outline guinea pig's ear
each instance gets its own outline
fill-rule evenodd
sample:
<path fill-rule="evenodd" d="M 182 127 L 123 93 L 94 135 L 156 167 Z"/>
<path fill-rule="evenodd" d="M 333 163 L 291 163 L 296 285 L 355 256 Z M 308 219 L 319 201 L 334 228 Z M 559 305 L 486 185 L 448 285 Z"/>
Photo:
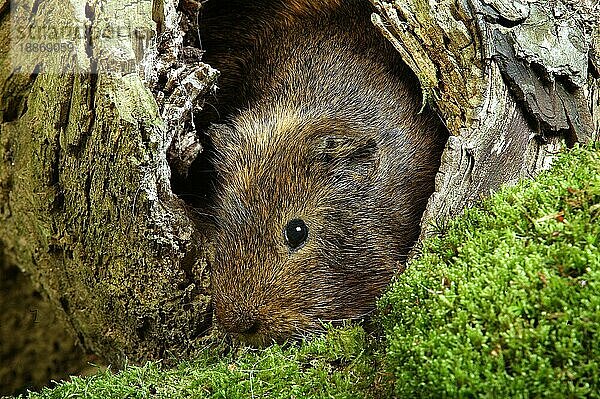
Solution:
<path fill-rule="evenodd" d="M 319 159 L 326 164 L 333 165 L 343 164 L 346 165 L 355 165 L 374 164 L 377 159 L 378 151 L 378 146 L 376 140 L 371 137 L 352 137 L 337 135 L 323 137 L 319 147 Z"/>

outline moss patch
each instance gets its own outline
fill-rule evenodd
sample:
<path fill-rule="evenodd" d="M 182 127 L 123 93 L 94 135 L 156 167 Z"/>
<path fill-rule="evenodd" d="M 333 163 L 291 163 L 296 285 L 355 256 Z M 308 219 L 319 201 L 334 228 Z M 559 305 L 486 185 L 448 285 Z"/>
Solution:
<path fill-rule="evenodd" d="M 525 182 L 516 187 L 506 189 L 453 223 L 443 237 L 428 241 L 423 257 L 412 264 L 408 273 L 398 277 L 380 303 L 386 314 L 382 320 L 387 340 L 386 362 L 392 375 L 397 395 L 413 397 L 470 396 L 512 397 L 523 395 L 530 396 L 580 397 L 599 395 L 600 377 L 600 160 L 598 152 L 578 151 L 558 159 L 552 172 L 543 174 L 534 182 Z"/>
<path fill-rule="evenodd" d="M 327 336 L 296 346 L 276 346 L 263 350 L 240 349 L 232 352 L 219 345 L 205 351 L 202 358 L 165 371 L 155 362 L 142 367 L 131 366 L 116 374 L 105 371 L 84 379 L 76 378 L 53 389 L 29 396 L 33 398 L 64 398 L 73 395 L 84 398 L 124 397 L 133 398 L 218 398 L 261 397 L 280 398 L 461 397 L 481 396 L 500 397 L 528 396 L 571 397 L 600 397 L 600 151 L 577 149 L 558 158 L 552 171 L 542 174 L 537 180 L 506 189 L 450 224 L 442 236 L 428 241 L 420 258 L 395 280 L 387 294 L 380 301 L 381 316 L 376 320 L 382 334 L 368 336 L 360 326 L 330 330 Z"/>
<path fill-rule="evenodd" d="M 76 378 L 51 390 L 47 389 L 38 394 L 31 394 L 30 398 L 65 398 L 69 397 L 88 398 L 225 398 L 256 397 L 283 398 L 331 397 L 346 398 L 371 398 L 374 373 L 372 353 L 367 348 L 373 340 L 367 340 L 362 328 L 355 327 L 342 330 L 331 330 L 325 339 L 317 339 L 299 346 L 286 347 L 274 346 L 263 351 L 244 348 L 226 354 L 224 345 L 207 349 L 202 358 L 181 364 L 175 369 L 163 370 L 157 363 L 149 363 L 142 367 L 130 366 L 116 375 L 107 370 L 86 378 Z"/>

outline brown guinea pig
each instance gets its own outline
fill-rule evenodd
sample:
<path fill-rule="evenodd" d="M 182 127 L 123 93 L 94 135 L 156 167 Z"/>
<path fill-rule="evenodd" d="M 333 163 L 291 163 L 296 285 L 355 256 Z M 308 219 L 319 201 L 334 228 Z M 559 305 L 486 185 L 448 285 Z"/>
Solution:
<path fill-rule="evenodd" d="M 222 72 L 216 107 L 221 119 L 208 130 L 214 144 L 214 165 L 218 178 L 215 211 L 215 256 L 212 266 L 213 301 L 218 324 L 236 338 L 256 346 L 301 337 L 322 330 L 323 324 L 366 317 L 373 311 L 377 297 L 384 291 L 394 272 L 402 270 L 407 254 L 419 235 L 421 214 L 432 191 L 448 131 L 428 107 L 421 111 L 421 94 L 418 82 L 370 21 L 371 5 L 365 0 L 326 0 L 212 1 L 205 4 L 200 21 L 201 40 L 206 51 L 204 60 Z"/>

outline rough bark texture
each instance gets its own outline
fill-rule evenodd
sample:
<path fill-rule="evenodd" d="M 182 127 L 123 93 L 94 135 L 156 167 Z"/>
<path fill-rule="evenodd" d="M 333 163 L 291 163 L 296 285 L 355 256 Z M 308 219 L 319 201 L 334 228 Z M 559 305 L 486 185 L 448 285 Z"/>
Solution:
<path fill-rule="evenodd" d="M 592 35 L 597 35 L 598 23 L 597 5 L 572 1 L 471 0 L 430 2 L 422 0 L 408 0 L 391 2 L 372 0 L 380 13 L 372 18 L 374 22 L 403 55 L 422 83 L 425 100 L 434 102 L 453 136 L 449 140 L 436 182 L 436 191 L 430 200 L 423 218 L 423 237 L 438 230 L 440 225 L 501 185 L 530 176 L 550 165 L 553 154 L 566 144 L 595 140 L 598 136 L 598 81 L 596 71 L 588 70 Z M 596 107 L 594 126 L 592 111 Z"/>
<path fill-rule="evenodd" d="M 199 62 L 201 53 L 187 46 L 182 26 L 194 27 L 195 0 L 182 1 L 184 20 L 172 0 L 138 1 L 19 0 L 10 14 L 8 1 L 0 1 L 0 243 L 10 264 L 20 266 L 84 347 L 118 366 L 127 357 L 130 361 L 192 355 L 202 347 L 202 337 L 211 324 L 208 280 L 208 234 L 195 224 L 186 205 L 171 192 L 168 156 L 175 171 L 184 176 L 191 161 L 203 150 L 194 132 L 193 114 L 213 87 L 216 71 Z M 434 103 L 452 133 L 424 220 L 427 232 L 499 186 L 544 169 L 563 142 L 586 141 L 599 137 L 600 85 L 598 78 L 600 35 L 592 4 L 565 0 L 552 2 L 511 0 L 406 0 L 391 2 L 371 0 L 380 12 L 372 20 L 395 45 L 421 80 L 425 100 Z M 16 63 L 13 49 L 32 41 L 30 30 L 15 31 L 16 27 L 47 27 L 62 25 L 82 26 L 82 35 L 75 35 L 73 51 L 65 53 L 22 52 Z M 123 24 L 146 34 L 116 36 L 107 29 Z M 154 43 L 147 32 L 160 34 Z M 128 70 L 128 66 L 139 64 L 139 70 Z"/>
<path fill-rule="evenodd" d="M 28 274 L 37 288 L 46 293 L 50 302 L 85 348 L 117 366 L 127 358 L 133 362 L 175 356 L 186 357 L 198 350 L 211 319 L 208 291 L 208 276 L 203 232 L 197 230 L 184 203 L 171 193 L 166 153 L 174 133 L 162 120 L 156 100 L 138 73 L 121 68 L 140 62 L 142 54 L 151 52 L 144 36 L 131 36 L 131 28 L 147 33 L 156 29 L 152 18 L 165 21 L 164 8 L 152 11 L 152 2 L 23 1 L 9 13 L 3 5 L 0 32 L 1 55 L 0 90 L 2 95 L 0 145 L 0 236 L 8 260 Z M 42 30 L 61 25 L 87 27 L 74 43 L 74 51 L 67 53 L 24 52 L 21 59 L 8 51 L 32 40 L 26 29 L 15 32 L 16 27 L 38 27 Z M 122 24 L 128 33 L 117 37 L 110 30 Z"/>

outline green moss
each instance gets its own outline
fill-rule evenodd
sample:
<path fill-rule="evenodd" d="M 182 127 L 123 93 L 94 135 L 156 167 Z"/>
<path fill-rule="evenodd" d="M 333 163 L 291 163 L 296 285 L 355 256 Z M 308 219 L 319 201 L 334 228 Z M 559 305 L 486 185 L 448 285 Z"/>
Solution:
<path fill-rule="evenodd" d="M 411 264 L 407 272 L 397 278 L 380 302 L 381 315 L 377 320 L 382 332 L 379 337 L 367 335 L 360 326 L 330 330 L 326 337 L 288 347 L 274 346 L 264 350 L 241 349 L 229 353 L 222 347 L 209 349 L 193 363 L 183 363 L 177 369 L 164 370 L 157 364 L 128 368 L 116 375 L 106 371 L 87 378 L 76 378 L 53 389 L 34 394 L 31 398 L 126 398 L 230 398 L 247 397 L 294 398 L 445 397 L 600 397 L 600 151 L 577 149 L 558 158 L 553 170 L 542 174 L 535 182 L 526 182 L 504 190 L 449 225 L 443 236 L 428 241 L 420 258 Z"/>
<path fill-rule="evenodd" d="M 224 347 L 208 349 L 201 358 L 191 362 L 184 362 L 174 369 L 162 370 L 159 364 L 150 363 L 142 367 L 126 367 L 125 371 L 115 374 L 105 370 L 89 378 L 76 378 L 53 389 L 47 389 L 38 394 L 32 394 L 30 398 L 174 398 L 237 398 L 242 397 L 297 398 L 324 397 L 347 398 L 369 398 L 375 372 L 370 350 L 366 349 L 370 345 L 361 327 L 350 327 L 342 330 L 331 330 L 325 338 L 317 339 L 299 346 L 273 346 L 264 350 L 241 348 L 237 352 L 226 353 Z"/>
<path fill-rule="evenodd" d="M 429 241 L 421 258 L 412 264 L 408 272 L 398 277 L 380 303 L 386 314 L 382 319 L 388 346 L 385 359 L 393 378 L 396 395 L 412 397 L 469 396 L 509 397 L 524 396 L 578 397 L 598 395 L 600 384 L 600 173 L 599 153 L 577 150 L 557 161 L 553 172 L 543 174 L 536 181 L 505 189 L 478 208 L 469 210 L 463 217 L 453 222 L 443 237 Z"/>

